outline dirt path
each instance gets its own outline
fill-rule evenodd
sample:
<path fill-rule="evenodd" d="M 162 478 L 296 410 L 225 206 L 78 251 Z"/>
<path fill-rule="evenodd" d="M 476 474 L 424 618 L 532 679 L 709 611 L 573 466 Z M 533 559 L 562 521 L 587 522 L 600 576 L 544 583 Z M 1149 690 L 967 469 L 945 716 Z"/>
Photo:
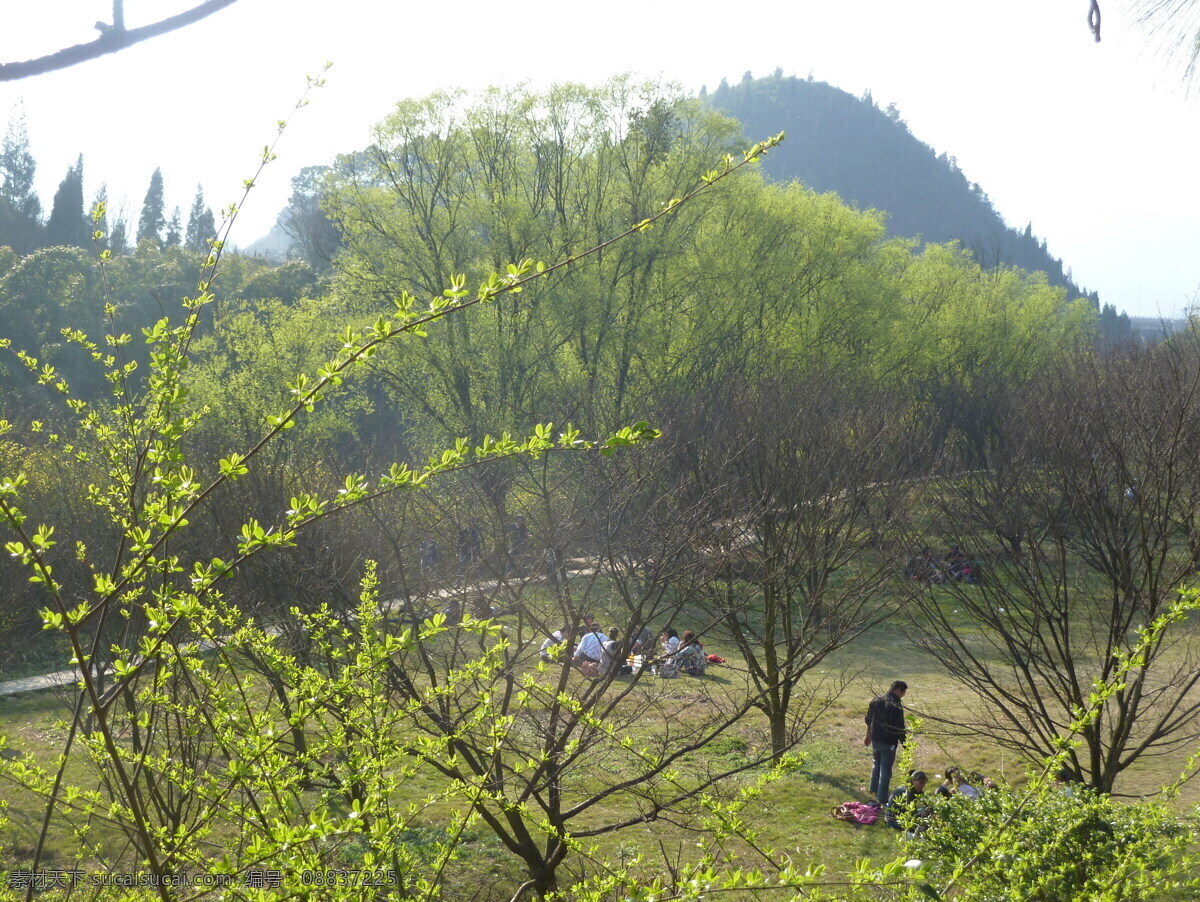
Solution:
<path fill-rule="evenodd" d="M 0 697 L 60 688 L 72 690 L 79 677 L 78 670 L 63 670 L 9 681 L 0 682 Z M 439 589 L 424 597 L 421 601 L 434 603 L 456 597 L 465 597 L 494 592 L 500 588 L 504 581 L 494 579 L 482 581 L 463 587 L 450 587 Z M 572 567 L 566 571 L 568 578 L 595 573 L 595 568 L 587 562 L 567 561 Z M 379 603 L 380 613 L 385 615 L 405 607 L 403 599 L 390 599 Z M 527 581 L 523 581 L 517 585 L 522 585 Z"/>

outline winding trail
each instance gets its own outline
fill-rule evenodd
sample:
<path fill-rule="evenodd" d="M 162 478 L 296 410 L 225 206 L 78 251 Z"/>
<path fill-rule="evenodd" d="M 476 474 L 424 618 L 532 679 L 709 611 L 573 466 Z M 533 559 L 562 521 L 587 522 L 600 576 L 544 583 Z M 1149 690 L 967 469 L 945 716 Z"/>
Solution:
<path fill-rule="evenodd" d="M 8 681 L 0 682 L 0 697 L 57 689 L 72 690 L 79 677 L 79 671 L 71 669 L 41 674 Z M 448 587 L 439 589 L 422 598 L 426 601 L 441 601 L 456 597 L 466 597 L 495 591 L 503 585 L 512 585 L 508 580 L 490 579 L 459 587 Z M 565 571 L 568 578 L 595 573 L 594 562 L 573 559 L 568 561 L 569 568 Z M 405 606 L 405 600 L 397 598 L 381 601 L 378 607 L 380 613 L 386 615 Z M 522 580 L 517 585 L 522 585 L 530 580 Z M 111 675 L 111 669 L 105 675 Z"/>

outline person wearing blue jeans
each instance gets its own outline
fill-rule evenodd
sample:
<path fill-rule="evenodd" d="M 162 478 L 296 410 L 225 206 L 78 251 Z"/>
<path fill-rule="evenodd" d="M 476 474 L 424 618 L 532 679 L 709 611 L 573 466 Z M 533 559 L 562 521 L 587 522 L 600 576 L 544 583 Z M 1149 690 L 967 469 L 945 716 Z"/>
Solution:
<path fill-rule="evenodd" d="M 906 739 L 905 717 L 902 699 L 908 688 L 905 682 L 896 680 L 886 694 L 878 696 L 870 703 L 865 720 L 866 732 L 863 744 L 872 747 L 873 763 L 869 789 L 882 806 L 888 801 L 891 776 L 898 748 Z"/>

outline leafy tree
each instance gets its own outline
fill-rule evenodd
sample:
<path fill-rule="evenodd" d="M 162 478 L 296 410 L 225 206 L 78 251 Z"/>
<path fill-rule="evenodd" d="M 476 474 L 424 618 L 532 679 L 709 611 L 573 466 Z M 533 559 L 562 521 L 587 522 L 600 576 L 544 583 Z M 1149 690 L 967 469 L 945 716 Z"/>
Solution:
<path fill-rule="evenodd" d="M 91 261 L 82 249 L 71 247 L 53 247 L 40 250 L 24 257 L 0 279 L 0 319 L 4 321 L 6 336 L 23 348 L 39 348 L 37 357 L 41 364 L 59 367 L 76 384 L 81 378 L 85 384 L 76 386 L 81 393 L 92 397 L 99 387 L 89 367 L 68 349 L 68 343 L 62 333 L 62 329 L 75 328 L 95 333 L 103 328 L 102 309 L 97 307 L 97 278 Z M 28 390 L 33 382 L 24 367 L 13 367 L 6 383 Z"/>
<path fill-rule="evenodd" d="M 1006 267 L 987 271 L 954 245 L 929 245 L 919 255 L 891 254 L 887 264 L 893 274 L 892 290 L 899 289 L 904 314 L 889 321 L 889 335 L 874 357 L 875 370 L 886 378 L 900 378 L 912 393 L 936 412 L 940 433 L 935 443 L 942 447 L 949 441 L 965 443 L 959 448 L 981 459 L 999 417 L 998 412 L 1004 392 L 1030 378 L 1065 349 L 1094 337 L 1095 309 L 1089 301 L 1081 298 L 1069 302 L 1065 290 L 1049 286 L 1044 275 Z"/>
<path fill-rule="evenodd" d="M 425 292 L 451 272 L 483 273 L 500 261 L 550 246 L 568 254 L 599 241 L 629 215 L 645 219 L 665 197 L 677 196 L 729 147 L 732 124 L 661 90 L 619 79 L 600 89 L 561 85 L 540 96 L 524 92 L 492 92 L 464 109 L 458 95 L 442 94 L 402 104 L 378 129 L 375 143 L 363 157 L 342 159 L 333 176 L 329 206 L 347 244 L 336 285 L 350 297 L 385 297 L 400 290 Z M 638 386 L 646 384 L 642 338 L 669 334 L 670 304 L 651 301 L 667 262 L 680 254 L 688 226 L 711 201 L 702 202 L 645 235 L 638 244 L 599 255 L 592 264 L 531 289 L 530 303 L 497 305 L 475 321 L 450 324 L 402 360 L 380 359 L 376 371 L 391 391 L 415 399 L 419 413 L 441 434 L 496 431 L 506 422 L 531 423 L 537 409 L 559 418 L 615 424 L 640 401 Z"/>
<path fill-rule="evenodd" d="M 1171 889 L 1182 890 L 1192 882 L 1187 871 L 1189 843 L 1194 840 L 1194 824 L 1188 819 L 1181 822 L 1169 799 L 1142 800 L 1131 805 L 1081 787 L 1059 788 L 1042 779 L 1033 790 L 1005 786 L 985 792 L 978 801 L 956 795 L 935 803 L 928 828 L 908 845 L 912 856 L 932 863 L 926 878 L 935 885 L 955 879 L 955 870 L 970 861 L 969 869 L 955 881 L 965 884 L 953 898 L 968 900 L 1034 897 L 1049 902 L 1071 902 L 1081 899 L 1139 900 L 1164 897 Z M 996 826 L 1003 824 L 1012 838 L 1019 837 L 1021 855 L 996 855 Z M 993 854 L 977 855 L 985 844 Z"/>
<path fill-rule="evenodd" d="M 326 190 L 325 183 L 329 168 L 325 166 L 306 167 L 292 179 L 292 192 L 287 207 L 279 216 L 278 224 L 292 242 L 292 252 L 297 254 L 317 272 L 324 272 L 329 268 L 336 254 L 343 247 L 340 232 L 323 207 Z"/>
<path fill-rule="evenodd" d="M 138 244 L 146 240 L 152 240 L 157 244 L 161 245 L 166 224 L 164 209 L 164 191 L 163 180 L 160 169 L 156 168 L 152 176 L 143 204 L 139 218 L 136 236 Z"/>
<path fill-rule="evenodd" d="M 45 239 L 49 246 L 89 247 L 91 243 L 92 232 L 89 221 L 84 212 L 83 191 L 83 161 L 81 156 L 69 170 L 57 189 L 46 228 Z"/>
<path fill-rule="evenodd" d="M 1131 341 L 1133 336 L 1130 320 L 1127 313 L 1118 314 L 1116 308 L 1109 304 L 1104 304 L 1100 309 L 1100 313 L 1097 323 L 1098 338 L 1105 345 L 1117 345 Z"/>
<path fill-rule="evenodd" d="M 216 228 L 212 210 L 205 203 L 202 185 L 198 184 L 195 198 L 188 217 L 185 247 L 190 251 L 206 253 L 209 249 L 209 242 L 216 236 Z"/>

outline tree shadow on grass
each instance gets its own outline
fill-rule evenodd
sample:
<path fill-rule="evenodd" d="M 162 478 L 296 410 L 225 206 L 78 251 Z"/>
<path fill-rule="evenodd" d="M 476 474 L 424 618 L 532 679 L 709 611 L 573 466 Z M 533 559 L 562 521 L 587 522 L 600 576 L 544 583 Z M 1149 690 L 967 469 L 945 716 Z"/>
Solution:
<path fill-rule="evenodd" d="M 857 799 L 870 794 L 861 791 L 861 783 L 844 777 L 801 769 L 800 773 L 807 779 L 815 785 L 825 786 L 835 789 L 844 794 L 849 799 Z"/>

